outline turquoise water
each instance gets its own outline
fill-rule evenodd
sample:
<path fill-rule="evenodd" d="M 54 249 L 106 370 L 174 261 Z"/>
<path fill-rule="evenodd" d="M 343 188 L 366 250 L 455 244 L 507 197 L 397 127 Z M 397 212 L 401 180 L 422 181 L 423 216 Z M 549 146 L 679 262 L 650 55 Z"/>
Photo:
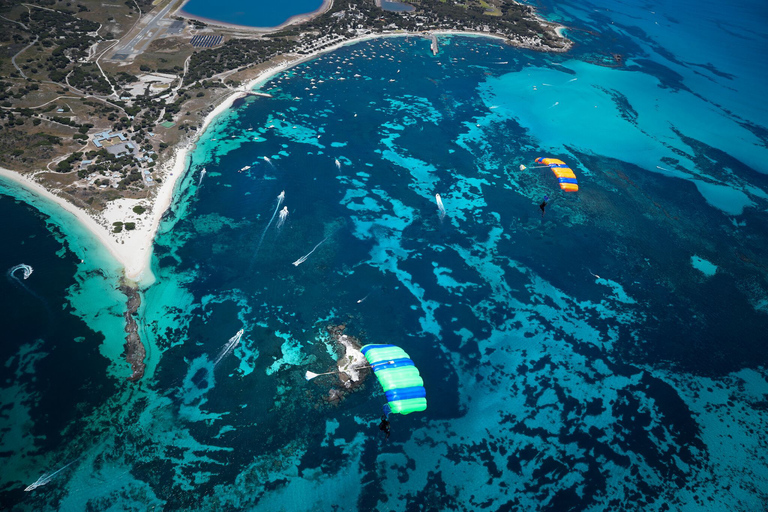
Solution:
<path fill-rule="evenodd" d="M 86 290 L 95 271 L 67 235 L 55 238 L 36 214 L 20 204 L 0 204 L 28 224 L 17 236 L 33 231 L 48 244 L 9 255 L 6 265 L 24 262 L 36 267 L 27 285 L 38 293 L 40 269 L 53 268 L 61 281 L 49 284 L 62 319 L 68 319 L 55 345 L 67 350 L 47 373 L 40 368 L 52 343 L 43 327 L 20 322 L 3 371 L 3 445 L 2 501 L 22 510 L 314 510 L 760 510 L 768 499 L 768 465 L 761 435 L 767 423 L 768 349 L 759 334 L 768 328 L 767 239 L 766 113 L 758 92 L 768 73 L 761 59 L 763 5 L 743 3 L 727 10 L 680 2 L 659 4 L 560 3 L 542 12 L 567 26 L 577 46 L 567 55 L 547 55 L 509 48 L 485 37 L 442 37 L 436 58 L 426 38 L 398 37 L 359 43 L 294 67 L 259 86 L 274 97 L 242 99 L 203 134 L 156 240 L 153 269 L 158 281 L 142 292 L 141 331 L 148 349 L 147 372 L 139 385 L 125 383 L 127 368 L 97 333 L 119 333 L 118 305 L 102 314 L 90 303 L 110 291 L 110 271 Z M 342 324 L 365 343 L 397 343 L 409 353 L 423 375 L 429 406 L 424 413 L 392 417 L 392 435 L 386 442 L 376 429 L 384 396 L 372 378 L 338 404 L 326 402 L 333 380 L 304 381 L 304 372 L 331 370 L 335 359 L 326 326 Z M 548 154 L 572 166 L 581 184 L 577 194 L 561 194 L 549 169 L 535 169 L 534 158 Z M 36 403 L 50 392 L 51 380 L 67 389 L 66 415 L 49 425 L 50 403 Z M 82 370 L 98 393 L 68 382 L 67 363 L 81 347 L 90 366 Z M 22 314 L 38 317 L 46 309 L 10 280 Z M 47 484 L 25 494 L 23 487 L 71 462 Z M 447 210 L 442 220 L 434 200 L 438 192 Z M 245 334 L 230 352 L 227 343 L 242 328 Z M 546 194 L 551 200 L 543 218 L 537 205 Z M 277 212 L 285 206 L 289 213 L 279 230 Z M 737 58 L 720 45 L 740 49 Z M 30 435 L 13 426 L 31 425 Z"/>
<path fill-rule="evenodd" d="M 286 22 L 292 17 L 317 11 L 322 5 L 322 0 L 294 0 L 290 2 L 277 2 L 262 0 L 253 1 L 237 0 L 220 0 L 216 2 L 211 2 L 207 0 L 189 0 L 183 5 L 182 12 L 194 16 L 224 23 L 252 27 L 269 28 L 276 27 Z"/>

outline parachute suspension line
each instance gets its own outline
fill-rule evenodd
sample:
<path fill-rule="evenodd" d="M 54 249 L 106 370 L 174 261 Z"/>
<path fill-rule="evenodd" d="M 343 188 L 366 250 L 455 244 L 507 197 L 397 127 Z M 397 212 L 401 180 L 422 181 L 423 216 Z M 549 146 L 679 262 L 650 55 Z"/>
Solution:
<path fill-rule="evenodd" d="M 305 379 L 308 381 L 313 379 L 319 376 L 335 374 L 342 373 L 347 370 L 338 370 L 322 373 L 315 373 L 310 371 L 306 371 L 305 375 Z M 370 365 L 364 365 L 348 368 L 349 370 L 354 369 L 370 368 Z"/>

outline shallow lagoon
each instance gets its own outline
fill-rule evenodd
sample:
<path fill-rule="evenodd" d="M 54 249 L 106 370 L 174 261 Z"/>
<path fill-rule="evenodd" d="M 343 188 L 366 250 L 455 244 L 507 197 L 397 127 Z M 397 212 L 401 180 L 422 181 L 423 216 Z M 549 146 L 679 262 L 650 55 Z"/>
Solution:
<path fill-rule="evenodd" d="M 268 28 L 276 27 L 286 22 L 292 17 L 315 12 L 322 6 L 322 0 L 294 0 L 290 2 L 279 2 L 264 0 L 218 0 L 214 2 L 207 0 L 189 0 L 183 5 L 182 12 L 191 16 L 208 20 L 212 23 L 218 22 L 249 27 Z"/>

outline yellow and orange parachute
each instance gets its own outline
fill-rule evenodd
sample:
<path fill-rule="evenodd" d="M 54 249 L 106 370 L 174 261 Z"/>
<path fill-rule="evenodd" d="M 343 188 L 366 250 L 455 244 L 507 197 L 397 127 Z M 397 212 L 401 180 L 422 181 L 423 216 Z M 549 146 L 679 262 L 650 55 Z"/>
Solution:
<path fill-rule="evenodd" d="M 566 192 L 574 192 L 578 191 L 578 183 L 574 172 L 562 161 L 558 159 L 539 157 L 534 161 L 545 166 L 549 166 L 557 178 L 561 189 Z"/>

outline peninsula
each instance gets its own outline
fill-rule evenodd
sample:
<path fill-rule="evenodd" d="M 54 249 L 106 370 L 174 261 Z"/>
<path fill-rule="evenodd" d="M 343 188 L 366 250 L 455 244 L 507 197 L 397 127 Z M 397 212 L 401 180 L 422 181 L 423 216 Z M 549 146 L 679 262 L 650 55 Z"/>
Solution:
<path fill-rule="evenodd" d="M 388 35 L 423 35 L 433 38 L 432 51 L 440 52 L 434 34 L 458 32 L 497 37 L 511 45 L 541 51 L 565 52 L 572 43 L 561 35 L 559 26 L 539 18 L 531 7 L 508 0 L 413 0 L 406 4 L 368 0 L 336 0 L 324 2 L 319 12 L 296 16 L 278 27 L 267 29 L 220 24 L 184 17 L 183 0 L 114 0 L 115 4 L 92 0 L 37 0 L 0 5 L 0 42 L 4 49 L 0 62 L 0 179 L 36 191 L 75 215 L 124 267 L 125 278 L 121 285 L 134 312 L 140 299 L 136 291 L 154 281 L 149 265 L 153 240 L 162 216 L 171 203 L 177 181 L 187 171 L 187 155 L 210 122 L 260 82 L 298 62 L 357 40 Z M 142 354 L 135 325 L 130 325 L 126 352 L 134 369 L 134 381 L 142 374 L 135 355 Z"/>

